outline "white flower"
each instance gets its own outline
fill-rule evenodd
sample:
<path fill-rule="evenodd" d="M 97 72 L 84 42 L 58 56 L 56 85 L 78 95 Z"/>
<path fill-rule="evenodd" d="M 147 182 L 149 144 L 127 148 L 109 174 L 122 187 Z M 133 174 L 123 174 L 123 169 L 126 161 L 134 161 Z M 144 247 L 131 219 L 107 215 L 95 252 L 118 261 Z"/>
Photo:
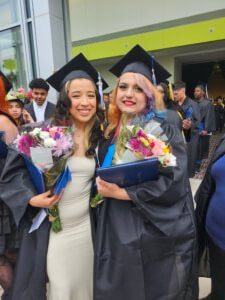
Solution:
<path fill-rule="evenodd" d="M 50 138 L 46 138 L 45 140 L 44 138 L 44 146 L 48 148 L 51 148 L 55 146 L 56 145 L 56 141 L 54 139 Z"/>
<path fill-rule="evenodd" d="M 153 135 L 149 133 L 147 133 L 148 138 L 153 140 L 157 140 L 156 136 Z"/>
<path fill-rule="evenodd" d="M 131 133 L 134 127 L 134 125 L 127 125 L 127 128 Z"/>
<path fill-rule="evenodd" d="M 176 159 L 176 157 L 171 153 L 167 153 L 164 157 L 164 162 L 166 166 L 170 166 L 173 167 L 177 166 Z"/>
<path fill-rule="evenodd" d="M 36 135 L 40 133 L 41 131 L 41 129 L 40 128 L 36 128 L 30 133 L 35 136 Z"/>
<path fill-rule="evenodd" d="M 40 133 L 40 138 L 44 140 L 49 138 L 50 137 L 49 132 L 43 131 L 41 132 Z"/>

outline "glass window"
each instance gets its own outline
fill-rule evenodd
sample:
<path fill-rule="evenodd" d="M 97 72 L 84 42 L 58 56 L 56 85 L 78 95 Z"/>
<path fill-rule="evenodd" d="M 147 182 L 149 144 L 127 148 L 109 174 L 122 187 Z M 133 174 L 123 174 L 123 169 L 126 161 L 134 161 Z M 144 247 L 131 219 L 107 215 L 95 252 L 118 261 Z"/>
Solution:
<path fill-rule="evenodd" d="M 25 0 L 26 13 L 26 17 L 29 18 L 31 18 L 31 13 L 30 0 Z"/>
<path fill-rule="evenodd" d="M 18 0 L 0 0 L 0 28 L 3 27 L 10 25 L 19 21 L 18 2 Z"/>
<path fill-rule="evenodd" d="M 29 38 L 30 46 L 30 50 L 32 65 L 33 76 L 36 77 L 37 77 L 37 71 L 35 59 L 35 55 L 34 42 L 32 26 L 32 23 L 30 22 L 28 22 L 28 28 Z"/>
<path fill-rule="evenodd" d="M 11 29 L 0 32 L 0 69 L 4 72 L 11 82 L 13 84 L 14 88 L 22 86 L 26 88 L 27 84 L 26 82 L 26 78 L 24 58 L 23 47 L 22 43 L 20 27 L 16 27 Z"/>

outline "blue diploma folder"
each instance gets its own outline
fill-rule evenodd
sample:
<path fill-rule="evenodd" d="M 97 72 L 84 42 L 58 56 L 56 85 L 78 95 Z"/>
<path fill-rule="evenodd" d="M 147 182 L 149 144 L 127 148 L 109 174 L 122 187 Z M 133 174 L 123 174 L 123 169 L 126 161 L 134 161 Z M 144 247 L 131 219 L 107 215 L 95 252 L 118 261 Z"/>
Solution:
<path fill-rule="evenodd" d="M 30 160 L 24 156 L 23 155 L 25 163 L 31 177 L 33 183 L 38 193 L 39 194 L 40 194 L 45 192 L 45 187 L 44 176 L 43 172 L 36 167 L 32 162 L 31 160 Z M 65 188 L 68 182 L 72 180 L 71 174 L 68 167 L 66 167 L 62 173 L 57 177 L 53 184 L 54 192 L 55 194 L 59 195 L 63 188 Z"/>
<path fill-rule="evenodd" d="M 147 181 L 158 180 L 158 158 L 149 158 L 151 159 L 142 160 L 128 163 L 120 164 L 108 167 L 103 167 L 97 168 L 97 175 L 102 179 L 108 182 L 117 184 L 121 187 L 127 187 L 139 184 Z"/>

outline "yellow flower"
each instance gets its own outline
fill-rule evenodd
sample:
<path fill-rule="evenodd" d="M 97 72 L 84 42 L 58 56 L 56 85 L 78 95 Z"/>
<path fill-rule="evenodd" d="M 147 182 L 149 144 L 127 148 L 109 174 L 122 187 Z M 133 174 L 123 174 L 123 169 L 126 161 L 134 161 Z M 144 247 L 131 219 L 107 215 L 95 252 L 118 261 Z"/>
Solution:
<path fill-rule="evenodd" d="M 169 147 L 167 146 L 169 145 L 166 145 L 163 151 L 165 154 L 169 153 L 170 151 Z"/>
<path fill-rule="evenodd" d="M 147 147 L 149 146 L 149 141 L 142 137 L 140 137 L 140 141 Z"/>

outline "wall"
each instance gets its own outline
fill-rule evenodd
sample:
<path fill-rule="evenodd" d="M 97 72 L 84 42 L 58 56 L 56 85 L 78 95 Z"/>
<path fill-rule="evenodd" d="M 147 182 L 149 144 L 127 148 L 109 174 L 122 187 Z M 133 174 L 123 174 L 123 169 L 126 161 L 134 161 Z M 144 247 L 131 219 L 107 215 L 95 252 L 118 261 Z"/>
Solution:
<path fill-rule="evenodd" d="M 66 51 L 65 42 L 64 25 L 62 9 L 62 0 L 33 0 L 33 8 L 34 20 L 36 44 L 37 58 L 38 62 L 39 76 L 45 79 L 54 73 L 58 69 L 66 63 Z M 54 89 L 50 89 L 49 98 L 52 102 L 56 102 L 56 94 Z"/>
<path fill-rule="evenodd" d="M 134 34 L 136 29 L 152 26 L 159 24 L 171 22 L 171 26 L 176 26 L 180 23 L 178 21 L 182 19 L 187 19 L 187 23 L 190 23 L 190 18 L 194 20 L 194 16 L 198 16 L 197 20 L 203 20 L 202 16 L 206 14 L 210 14 L 212 19 L 213 14 L 217 14 L 218 11 L 225 9 L 225 0 L 217 0 L 213 1 L 209 0 L 204 0 L 204 6 L 202 1 L 188 0 L 190 1 L 170 0 L 172 1 L 159 0 L 155 1 L 151 0 L 140 0 L 142 1 L 130 0 L 68 0 L 69 5 L 71 28 L 71 38 L 73 42 L 77 42 L 98 37 L 109 35 L 129 30 Z M 147 32 L 150 28 L 143 30 Z M 224 12 L 223 14 L 218 16 L 224 16 Z"/>

